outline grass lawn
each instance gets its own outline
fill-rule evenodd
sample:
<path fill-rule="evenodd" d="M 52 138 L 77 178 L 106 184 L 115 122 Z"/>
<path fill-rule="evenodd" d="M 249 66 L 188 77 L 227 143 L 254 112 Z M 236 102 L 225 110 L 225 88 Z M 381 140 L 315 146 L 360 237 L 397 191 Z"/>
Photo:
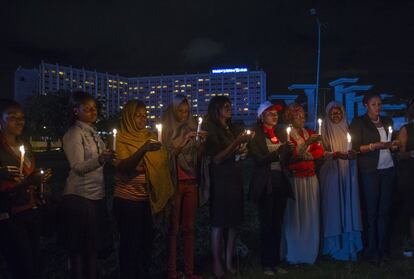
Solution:
<path fill-rule="evenodd" d="M 285 266 L 289 274 L 277 274 L 277 278 L 392 278 L 414 278 L 414 259 L 403 258 L 401 249 L 404 227 L 403 219 L 400 215 L 398 199 L 395 203 L 393 230 L 393 258 L 390 262 L 375 266 L 362 261 L 354 262 L 342 262 L 334 261 L 326 257 L 321 257 L 315 265 L 305 265 Z M 240 230 L 240 234 L 238 250 L 243 256 L 237 257 L 237 266 L 239 266 L 239 273 L 228 278 L 273 278 L 263 275 L 259 261 L 260 252 L 259 247 L 258 224 L 255 208 L 253 205 L 246 203 L 245 218 L 245 223 Z M 196 253 L 195 266 L 196 272 L 206 278 L 213 278 L 211 271 L 210 247 L 208 213 L 208 207 L 199 208 L 196 226 Z M 42 239 L 42 260 L 44 268 L 43 278 L 68 278 L 67 263 L 67 256 L 64 251 L 57 246 L 55 237 Z M 37 153 L 37 166 L 44 168 L 51 167 L 54 172 L 54 176 L 50 183 L 51 191 L 58 198 L 63 189 L 68 170 L 68 166 L 62 152 L 54 153 Z M 166 239 L 165 228 L 162 224 L 157 226 L 158 232 L 155 237 L 154 246 L 153 265 L 152 270 L 155 278 L 166 278 Z M 118 239 L 114 224 L 109 229 L 114 230 L 114 252 L 107 258 L 100 262 L 101 278 L 118 278 L 118 262 L 117 257 Z M 108 197 L 111 197 L 113 184 L 112 171 L 107 169 L 107 189 Z M 0 256 L 0 278 L 8 278 L 5 266 Z M 181 261 L 178 266 L 182 266 L 182 249 L 177 253 Z M 107 207 L 111 208 L 111 199 L 109 198 Z"/>

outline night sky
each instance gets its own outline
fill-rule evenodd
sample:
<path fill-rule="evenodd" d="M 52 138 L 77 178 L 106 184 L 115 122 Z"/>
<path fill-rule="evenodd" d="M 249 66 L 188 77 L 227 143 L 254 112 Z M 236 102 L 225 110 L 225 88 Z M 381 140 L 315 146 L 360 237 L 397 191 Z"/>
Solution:
<path fill-rule="evenodd" d="M 41 60 L 48 62 L 129 76 L 138 76 L 208 72 L 214 67 L 246 66 L 250 69 L 263 69 L 267 74 L 268 94 L 288 92 L 287 87 L 293 83 L 311 83 L 315 82 L 316 54 L 316 20 L 308 14 L 310 8 L 315 7 L 323 24 L 321 56 L 321 87 L 327 87 L 328 82 L 340 77 L 361 77 L 360 84 L 374 84 L 377 91 L 394 93 L 402 97 L 413 96 L 414 85 L 414 1 L 407 0 L 301 1 L 289 0 L 255 1 L 197 0 L 179 1 L 155 0 L 115 1 L 108 3 L 81 1 L 88 3 L 77 4 L 72 1 L 3 1 L 0 9 L 1 23 L 0 58 L 0 88 L 2 96 L 13 96 L 13 73 L 19 65 L 30 68 L 36 67 Z"/>

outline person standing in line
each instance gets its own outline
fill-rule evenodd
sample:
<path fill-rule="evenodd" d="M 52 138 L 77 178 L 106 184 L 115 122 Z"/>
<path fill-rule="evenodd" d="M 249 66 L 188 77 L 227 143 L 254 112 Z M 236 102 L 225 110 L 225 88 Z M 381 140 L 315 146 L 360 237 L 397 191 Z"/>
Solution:
<path fill-rule="evenodd" d="M 381 260 L 386 260 L 390 255 L 390 232 L 389 228 L 390 218 L 390 211 L 394 189 L 395 177 L 395 172 L 394 163 L 391 151 L 397 149 L 399 144 L 398 141 L 388 141 L 389 127 L 393 128 L 393 123 L 391 118 L 380 115 L 382 106 L 382 102 L 379 95 L 372 93 L 364 96 L 363 103 L 367 110 L 366 114 L 354 118 L 350 126 L 353 148 L 356 151 L 361 153 L 358 156 L 358 169 L 361 178 L 363 194 L 363 205 L 365 206 L 366 234 L 367 242 L 365 246 L 364 256 L 367 260 L 375 263 Z"/>
<path fill-rule="evenodd" d="M 362 228 L 357 168 L 356 161 L 356 152 L 351 150 L 351 146 L 347 144 L 349 131 L 344 108 L 340 103 L 333 101 L 326 106 L 326 116 L 323 122 L 322 129 L 322 140 L 325 150 L 325 159 L 320 171 L 321 202 L 322 206 L 323 249 L 323 254 L 329 255 L 334 259 L 347 261 L 348 260 L 356 261 L 358 252 L 363 248 L 361 232 Z"/>
<path fill-rule="evenodd" d="M 170 176 L 167 151 L 157 139 L 156 135 L 146 128 L 147 118 L 147 110 L 143 101 L 133 100 L 126 103 L 121 114 L 121 127 L 116 139 L 116 146 L 117 158 L 115 162 L 116 168 L 113 208 L 120 236 L 119 266 L 120 266 L 120 279 L 150 278 L 151 251 L 153 244 L 154 231 L 153 226 L 153 215 L 162 211 L 173 194 L 173 187 Z"/>
<path fill-rule="evenodd" d="M 285 112 L 285 120 L 293 125 L 290 134 L 289 139 L 295 146 L 291 160 L 288 166 L 289 172 L 292 174 L 290 179 L 294 200 L 288 199 L 284 220 L 284 243 L 287 262 L 293 264 L 304 263 L 313 264 L 318 256 L 320 239 L 320 211 L 319 184 L 315 169 L 315 160 L 323 157 L 324 150 L 320 142 L 321 136 L 308 129 L 304 128 L 305 120 L 305 114 L 303 108 L 296 103 L 288 105 Z"/>
<path fill-rule="evenodd" d="M 243 191 L 242 170 L 239 162 L 236 158 L 236 154 L 246 154 L 247 150 L 244 144 L 250 140 L 252 135 L 247 135 L 245 132 L 238 135 L 231 124 L 232 108 L 230 100 L 224 96 L 216 96 L 211 99 L 208 107 L 207 124 L 206 154 L 211 157 L 210 170 L 210 205 L 211 239 L 213 259 L 213 273 L 218 278 L 224 278 L 226 270 L 233 275 L 237 271 L 233 264 L 237 228 L 241 223 L 243 219 Z"/>
<path fill-rule="evenodd" d="M 270 101 L 266 101 L 259 106 L 257 112 L 258 122 L 254 129 L 255 135 L 253 139 L 248 143 L 249 156 L 253 158 L 255 164 L 250 185 L 249 197 L 251 201 L 256 203 L 258 209 L 260 225 L 261 260 L 263 271 L 265 275 L 275 275 L 275 273 L 287 273 L 286 270 L 280 267 L 280 248 L 282 227 L 287 198 L 289 197 L 290 189 L 289 181 L 285 174 L 283 167 L 282 159 L 286 160 L 288 155 L 293 151 L 293 147 L 292 143 L 286 140 L 286 134 L 278 134 L 275 129 L 279 118 L 279 112 L 283 107 L 279 105 L 273 105 Z"/>
<path fill-rule="evenodd" d="M 32 153 L 26 144 L 22 141 L 21 137 L 25 122 L 25 118 L 21 105 L 12 100 L 6 99 L 0 99 L 0 252 L 4 258 L 12 277 L 17 279 L 30 278 L 41 278 L 41 271 L 39 267 L 41 224 L 41 218 L 38 206 L 42 202 L 39 193 L 40 184 L 45 182 L 51 177 L 51 169 L 46 170 L 44 175 L 41 175 L 40 170 L 35 169 L 35 161 Z M 25 146 L 25 153 L 23 159 L 23 165 L 21 165 L 21 152 L 19 146 Z"/>
<path fill-rule="evenodd" d="M 169 152 L 170 170 L 173 183 L 175 187 L 175 195 L 173 199 L 173 209 L 170 216 L 169 235 L 169 251 L 168 278 L 177 278 L 177 237 L 180 226 L 182 226 L 184 245 L 184 272 L 185 278 L 192 279 L 197 279 L 202 277 L 193 274 L 194 252 L 194 226 L 198 202 L 197 169 L 199 156 L 201 156 L 202 142 L 204 142 L 207 133 L 203 131 L 198 132 L 199 140 L 196 140 L 197 134 L 197 125 L 190 112 L 190 107 L 188 99 L 184 96 L 179 94 L 173 98 L 172 104 L 167 109 L 163 115 L 162 120 L 163 129 L 162 134 L 162 141 Z"/>
<path fill-rule="evenodd" d="M 69 251 L 71 277 L 75 279 L 86 277 L 91 279 L 98 278 L 97 264 L 98 255 L 106 253 L 112 249 L 112 232 L 109 228 L 109 219 L 105 196 L 105 186 L 103 170 L 104 165 L 113 161 L 114 155 L 113 151 L 106 149 L 105 145 L 94 127 L 97 117 L 97 109 L 95 99 L 87 93 L 81 91 L 72 93 L 71 102 L 73 117 L 73 124 L 63 136 L 63 148 L 70 165 L 70 169 L 64 190 L 61 206 L 61 223 L 59 227 L 59 242 Z"/>
<path fill-rule="evenodd" d="M 407 110 L 406 114 L 407 124 L 401 127 L 398 137 L 401 145 L 399 152 L 399 162 L 398 175 L 399 187 L 402 194 L 405 212 L 409 219 L 409 232 L 410 240 L 405 248 L 404 254 L 412 257 L 414 249 L 414 189 L 413 185 L 414 175 L 414 98 L 411 98 L 407 105 Z"/>

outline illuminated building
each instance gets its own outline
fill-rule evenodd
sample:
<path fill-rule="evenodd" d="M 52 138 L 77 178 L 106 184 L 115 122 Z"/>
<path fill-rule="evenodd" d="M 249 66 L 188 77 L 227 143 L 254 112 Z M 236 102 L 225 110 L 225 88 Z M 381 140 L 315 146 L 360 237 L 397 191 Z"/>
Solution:
<path fill-rule="evenodd" d="M 255 119 L 255 112 L 260 103 L 266 99 L 266 74 L 262 71 L 250 71 L 246 68 L 214 69 L 209 73 L 139 77 L 123 77 L 116 74 L 101 73 L 93 71 L 55 64 L 50 64 L 42 62 L 38 69 L 30 70 L 20 68 L 16 71 L 15 80 L 16 87 L 15 98 L 21 102 L 22 96 L 27 97 L 27 93 L 22 90 L 17 90 L 18 85 L 22 82 L 16 77 L 29 74 L 38 76 L 37 93 L 44 94 L 61 90 L 68 91 L 83 90 L 94 96 L 102 104 L 102 112 L 105 117 L 110 117 L 116 115 L 128 100 L 137 99 L 144 101 L 147 107 L 149 123 L 153 124 L 160 116 L 162 112 L 171 102 L 174 94 L 183 94 L 190 100 L 192 113 L 197 116 L 206 114 L 209 101 L 213 96 L 226 96 L 231 100 L 233 107 L 233 119 L 252 123 Z"/>

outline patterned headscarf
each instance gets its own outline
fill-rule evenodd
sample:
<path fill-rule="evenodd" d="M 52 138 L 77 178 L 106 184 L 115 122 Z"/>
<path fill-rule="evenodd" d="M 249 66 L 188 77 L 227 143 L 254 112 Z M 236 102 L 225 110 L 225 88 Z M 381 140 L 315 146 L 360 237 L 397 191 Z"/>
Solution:
<path fill-rule="evenodd" d="M 192 116 L 189 108 L 189 114 L 188 119 L 181 122 L 178 121 L 176 116 L 180 105 L 184 103 L 190 104 L 185 96 L 179 94 L 174 97 L 172 104 L 167 109 L 163 115 L 162 120 L 163 130 L 162 137 L 162 141 L 168 150 L 172 150 L 180 145 L 185 135 L 192 131 L 196 131 L 197 126 Z M 175 156 L 170 156 L 170 160 L 171 174 L 173 179 L 173 183 L 177 182 L 176 166 L 178 165 L 184 172 L 190 176 L 196 177 L 196 173 L 195 173 L 197 162 L 197 143 L 195 139 L 191 139 L 181 150 L 180 153 Z"/>

